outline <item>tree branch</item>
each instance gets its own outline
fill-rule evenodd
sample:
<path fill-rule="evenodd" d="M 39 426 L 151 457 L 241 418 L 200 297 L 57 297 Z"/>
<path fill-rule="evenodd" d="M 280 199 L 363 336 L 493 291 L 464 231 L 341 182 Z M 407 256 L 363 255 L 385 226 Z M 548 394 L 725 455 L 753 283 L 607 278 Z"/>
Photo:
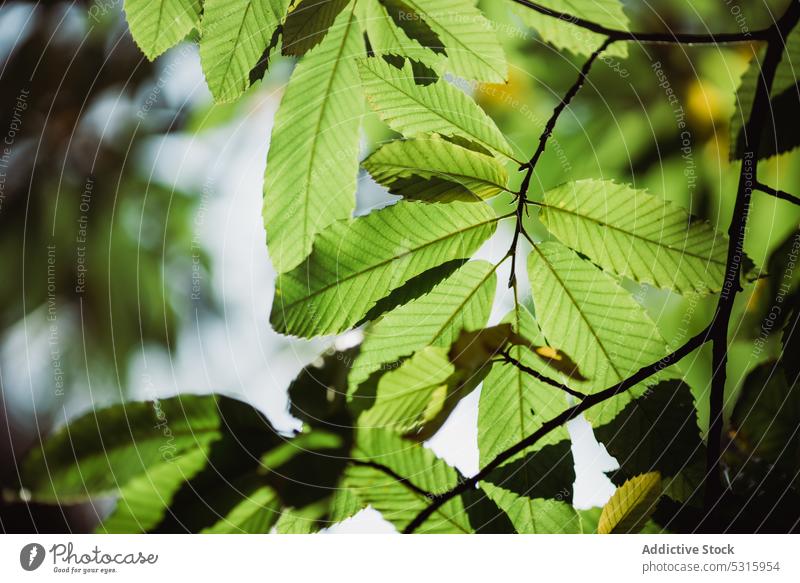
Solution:
<path fill-rule="evenodd" d="M 755 40 L 768 40 L 774 32 L 775 26 L 755 31 L 732 33 L 720 33 L 702 34 L 667 32 L 661 33 L 649 33 L 633 32 L 609 28 L 605 26 L 562 12 L 545 7 L 529 0 L 512 0 L 516 3 L 531 9 L 541 14 L 562 20 L 579 27 L 605 36 L 614 41 L 633 41 L 643 43 L 710 44 L 737 42 L 747 42 Z"/>
<path fill-rule="evenodd" d="M 566 422 L 578 416 L 590 408 L 618 395 L 660 371 L 676 363 L 707 341 L 710 327 L 708 327 L 687 341 L 684 345 L 657 361 L 641 369 L 628 378 L 597 393 L 589 395 L 578 404 L 542 424 L 538 430 L 499 454 L 488 463 L 475 475 L 463 481 L 445 493 L 435 495 L 432 502 L 405 527 L 403 533 L 412 533 L 424 523 L 435 511 L 449 500 L 474 488 L 477 484 L 505 462 L 534 444 L 540 439 Z"/>
<path fill-rule="evenodd" d="M 799 198 L 784 191 L 773 188 L 757 181 L 754 186 L 754 188 L 762 192 L 777 198 L 791 202 L 796 205 L 800 205 L 800 198 Z"/>
<path fill-rule="evenodd" d="M 736 293 L 741 290 L 740 279 L 744 243 L 750 203 L 757 173 L 759 148 L 764 124 L 767 120 L 770 107 L 770 94 L 777 68 L 784 50 L 784 37 L 797 23 L 800 18 L 800 1 L 794 0 L 778 22 L 769 38 L 750 115 L 744 127 L 745 145 L 740 171 L 736 200 L 728 232 L 729 240 L 725 277 L 712 324 L 712 376 L 710 396 L 710 410 L 704 495 L 704 503 L 707 516 L 712 514 L 723 489 L 719 464 L 721 456 L 725 386 L 728 355 L 728 330 Z"/>

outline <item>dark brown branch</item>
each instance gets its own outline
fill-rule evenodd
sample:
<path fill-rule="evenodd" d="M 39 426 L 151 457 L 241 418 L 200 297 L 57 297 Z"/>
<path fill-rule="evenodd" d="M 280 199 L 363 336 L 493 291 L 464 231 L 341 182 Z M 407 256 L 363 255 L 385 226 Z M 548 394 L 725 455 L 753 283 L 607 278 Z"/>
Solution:
<path fill-rule="evenodd" d="M 800 1 L 793 0 L 786 12 L 776 23 L 776 27 L 770 36 L 760 73 L 752 108 L 744 128 L 745 142 L 734 209 L 728 232 L 729 238 L 725 277 L 712 324 L 712 375 L 710 397 L 710 410 L 705 482 L 704 487 L 706 515 L 712 514 L 723 489 L 720 471 L 720 462 L 722 443 L 724 400 L 728 354 L 728 330 L 736 293 L 741 290 L 740 278 L 745 235 L 751 197 L 756 181 L 759 147 L 764 125 L 768 118 L 773 81 L 784 50 L 784 38 L 800 19 Z"/>
<path fill-rule="evenodd" d="M 542 382 L 558 389 L 566 393 L 579 399 L 585 399 L 587 395 L 568 386 L 552 379 L 525 365 L 513 357 L 506 351 L 500 351 L 502 358 L 501 362 L 505 362 L 512 365 L 521 371 L 537 379 Z"/>
<path fill-rule="evenodd" d="M 800 198 L 784 191 L 773 188 L 760 182 L 755 182 L 754 188 L 762 192 L 770 195 L 779 199 L 785 200 L 797 205 L 800 205 Z"/>
<path fill-rule="evenodd" d="M 775 26 L 755 31 L 731 33 L 719 33 L 701 34 L 668 32 L 658 33 L 649 33 L 633 32 L 609 28 L 605 26 L 562 12 L 545 7 L 529 0 L 512 0 L 517 3 L 544 15 L 568 22 L 579 27 L 605 36 L 614 41 L 633 41 L 643 43 L 710 44 L 738 42 L 747 42 L 755 40 L 768 40 L 774 32 Z"/>
<path fill-rule="evenodd" d="M 449 500 L 475 488 L 477 484 L 505 462 L 528 448 L 549 433 L 592 407 L 617 396 L 660 371 L 676 363 L 708 340 L 709 329 L 708 327 L 673 352 L 653 363 L 644 367 L 628 378 L 602 391 L 589 395 L 579 403 L 546 422 L 535 432 L 499 454 L 473 476 L 463 481 L 448 491 L 437 495 L 430 504 L 413 519 L 404 529 L 403 533 L 412 533 L 424 523 L 435 511 Z"/>

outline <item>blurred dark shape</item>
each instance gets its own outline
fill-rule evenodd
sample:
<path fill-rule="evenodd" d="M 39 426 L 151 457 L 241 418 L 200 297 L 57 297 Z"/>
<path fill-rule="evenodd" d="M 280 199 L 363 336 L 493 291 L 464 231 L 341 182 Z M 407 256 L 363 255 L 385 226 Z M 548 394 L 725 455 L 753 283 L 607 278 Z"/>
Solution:
<path fill-rule="evenodd" d="M 207 256 L 193 244 L 191 227 L 197 198 L 149 181 L 149 171 L 136 163 L 145 140 L 180 130 L 186 115 L 166 101 L 163 88 L 168 80 L 159 63 L 148 63 L 131 39 L 121 11 L 122 3 L 100 4 L 89 2 L 14 2 L 0 7 L 0 22 L 11 23 L 17 36 L 5 39 L 12 46 L 0 48 L 0 240 L 4 277 L 0 278 L 0 347 L 23 330 L 26 346 L 35 346 L 38 352 L 0 358 L 0 467 L 0 528 L 7 532 L 57 532 L 90 530 L 97 518 L 79 510 L 26 504 L 17 498 L 15 462 L 48 431 L 56 418 L 63 423 L 63 407 L 85 406 L 90 378 L 93 391 L 120 399 L 125 394 L 130 357 L 139 349 L 174 346 L 181 319 L 197 306 L 190 302 L 192 262 L 208 270 Z"/>

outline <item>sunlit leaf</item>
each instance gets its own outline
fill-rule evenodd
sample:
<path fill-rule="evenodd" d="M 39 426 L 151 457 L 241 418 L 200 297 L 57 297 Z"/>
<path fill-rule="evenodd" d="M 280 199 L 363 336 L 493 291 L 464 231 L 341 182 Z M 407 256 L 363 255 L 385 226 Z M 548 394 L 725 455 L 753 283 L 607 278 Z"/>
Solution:
<path fill-rule="evenodd" d="M 493 26 L 475 5 L 475 0 L 405 0 L 405 2 L 439 38 L 447 54 L 446 67 L 448 71 L 460 77 L 493 83 L 503 83 L 507 78 L 507 66 L 504 53 Z M 407 33 L 411 27 L 406 27 Z"/>
<path fill-rule="evenodd" d="M 200 52 L 201 62 L 209 88 L 217 102 L 231 101 L 239 97 L 250 86 L 250 71 L 255 66 L 271 39 L 286 12 L 290 0 L 205 0 L 203 7 L 203 17 L 201 29 Z"/>
<path fill-rule="evenodd" d="M 718 233 L 706 222 L 693 219 L 686 211 L 673 204 L 642 191 L 608 181 L 584 180 L 566 184 L 546 192 L 541 217 L 548 229 L 567 245 L 592 259 L 596 264 L 613 273 L 679 292 L 718 293 L 723 283 L 727 253 L 727 238 Z"/>
<path fill-rule="evenodd" d="M 383 2 L 371 1 L 361 7 L 365 12 L 364 25 L 369 39 L 370 47 L 376 56 L 403 56 L 438 70 L 442 67 L 443 56 L 426 47 L 422 46 L 417 40 L 410 38 L 389 13 Z"/>
<path fill-rule="evenodd" d="M 359 60 L 359 70 L 369 104 L 390 127 L 408 137 L 414 137 L 420 134 L 437 133 L 446 136 L 457 136 L 513 158 L 513 150 L 493 122 L 473 100 L 453 85 L 443 79 L 428 85 L 416 85 L 410 64 L 406 63 L 400 70 L 378 58 Z"/>
<path fill-rule="evenodd" d="M 288 55 L 301 56 L 320 43 L 328 32 L 339 14 L 347 7 L 350 2 L 355 3 L 359 0 L 298 0 L 287 16 L 283 29 L 283 52 Z"/>
<path fill-rule="evenodd" d="M 276 271 L 284 272 L 297 265 L 310 251 L 315 236 L 334 221 L 350 217 L 355 204 L 356 179 L 358 170 L 359 130 L 363 99 L 360 92 L 355 57 L 363 52 L 361 34 L 353 10 L 349 8 L 341 13 L 321 44 L 310 51 L 293 72 L 275 119 L 264 179 L 264 219 L 270 256 Z"/>
<path fill-rule="evenodd" d="M 465 201 L 490 198 L 506 190 L 508 175 L 503 165 L 495 158 L 464 148 L 446 140 L 434 136 L 405 140 L 397 140 L 384 145 L 364 161 L 363 165 L 377 182 L 388 188 L 391 193 L 414 199 L 442 202 L 457 200 Z"/>
<path fill-rule="evenodd" d="M 272 326 L 279 332 L 306 337 L 341 332 L 359 321 L 375 303 L 395 288 L 428 269 L 451 259 L 470 256 L 494 231 L 497 219 L 489 206 L 482 203 L 454 203 L 437 205 L 403 201 L 350 222 L 343 221 L 334 224 L 319 236 L 309 259 L 292 271 L 278 277 L 271 315 Z"/>
<path fill-rule="evenodd" d="M 580 55 L 589 55 L 603 43 L 605 36 L 574 25 L 567 19 L 563 19 L 540 13 L 522 5 L 515 5 L 515 11 L 525 24 L 536 30 L 544 41 L 560 49 L 565 49 Z M 538 0 L 538 4 L 546 8 L 586 20 L 617 30 L 628 30 L 628 19 L 624 13 L 622 3 L 618 0 Z M 627 57 L 627 45 L 619 42 L 610 46 L 606 51 L 607 56 Z"/>
<path fill-rule="evenodd" d="M 496 279 L 493 266 L 484 260 L 467 263 L 424 295 L 384 315 L 368 330 L 359 354 L 354 363 L 349 379 L 351 385 L 357 386 L 385 364 L 389 365 L 427 345 L 449 347 L 462 329 L 478 329 L 485 325 L 489 316 L 496 286 Z"/>
<path fill-rule="evenodd" d="M 590 380 L 583 383 L 563 379 L 577 389 L 591 392 L 604 389 L 628 377 L 644 366 L 656 361 L 666 354 L 666 344 L 656 327 L 641 307 L 613 278 L 559 243 L 547 242 L 535 245 L 529 256 L 528 269 L 538 322 L 549 342 L 563 350 L 581 364 L 581 370 Z M 596 423 L 604 423 L 613 418 L 630 399 L 630 394 L 642 391 L 640 387 L 605 402 L 589 410 L 586 415 Z M 647 382 L 655 382 L 655 377 L 651 377 Z"/>
<path fill-rule="evenodd" d="M 363 430 L 358 434 L 357 448 L 354 458 L 362 464 L 353 465 L 347 470 L 347 483 L 357 496 L 381 513 L 384 518 L 401 531 L 422 510 L 431 502 L 430 495 L 443 493 L 456 485 L 459 477 L 456 471 L 423 446 L 403 439 L 397 434 L 384 430 Z M 461 498 L 457 497 L 447 502 L 426 521 L 417 532 L 422 533 L 471 533 L 472 529 Z M 403 477 L 402 481 L 375 467 L 363 464 L 372 462 L 388 468 L 396 475 Z"/>
<path fill-rule="evenodd" d="M 134 40 L 148 59 L 153 60 L 187 36 L 200 22 L 201 4 L 200 0 L 125 0 L 124 7 L 129 27 Z"/>

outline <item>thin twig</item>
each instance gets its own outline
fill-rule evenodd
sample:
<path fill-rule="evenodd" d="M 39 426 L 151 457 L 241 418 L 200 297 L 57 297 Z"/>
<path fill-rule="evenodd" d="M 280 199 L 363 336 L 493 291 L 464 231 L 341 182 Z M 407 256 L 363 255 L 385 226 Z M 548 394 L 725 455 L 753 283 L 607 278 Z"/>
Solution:
<path fill-rule="evenodd" d="M 543 130 L 536 150 L 527 163 L 521 165 L 519 169 L 526 172 L 517 195 L 516 220 L 515 229 L 510 247 L 507 255 L 512 257 L 512 263 L 508 286 L 513 288 L 516 284 L 516 252 L 520 234 L 531 240 L 525 231 L 523 223 L 523 214 L 527 212 L 527 195 L 534 170 L 542 154 L 560 116 L 583 86 L 593 64 L 599 56 L 613 41 L 607 38 L 590 56 L 582 67 L 576 80 L 554 109 Z"/>
<path fill-rule="evenodd" d="M 605 36 L 614 41 L 633 41 L 643 43 L 707 44 L 739 42 L 749 42 L 755 40 L 768 40 L 774 31 L 774 27 L 769 27 L 761 30 L 732 33 L 712 33 L 708 34 L 678 33 L 671 31 L 660 33 L 649 33 L 633 32 L 611 28 L 562 12 L 545 7 L 529 0 L 512 0 L 516 3 L 531 9 L 544 15 L 568 22 L 571 24 Z"/>
<path fill-rule="evenodd" d="M 554 109 L 539 139 L 538 147 L 527 164 L 523 165 L 520 169 L 527 169 L 528 173 L 526 176 L 528 182 L 523 184 L 520 190 L 521 195 L 527 193 L 530 176 L 545 148 L 548 140 L 551 136 L 557 121 L 564 110 L 583 86 L 594 62 L 607 47 L 615 41 L 608 37 L 589 57 L 581 68 L 577 79 Z"/>
<path fill-rule="evenodd" d="M 773 188 L 760 182 L 756 182 L 753 188 L 777 198 L 791 202 L 796 205 L 800 205 L 800 198 L 784 191 Z"/>
<path fill-rule="evenodd" d="M 587 395 L 568 386 L 558 382 L 525 365 L 510 355 L 508 351 L 501 351 L 500 353 L 502 356 L 501 362 L 505 362 L 512 365 L 521 371 L 545 383 L 579 399 L 585 399 Z"/>

